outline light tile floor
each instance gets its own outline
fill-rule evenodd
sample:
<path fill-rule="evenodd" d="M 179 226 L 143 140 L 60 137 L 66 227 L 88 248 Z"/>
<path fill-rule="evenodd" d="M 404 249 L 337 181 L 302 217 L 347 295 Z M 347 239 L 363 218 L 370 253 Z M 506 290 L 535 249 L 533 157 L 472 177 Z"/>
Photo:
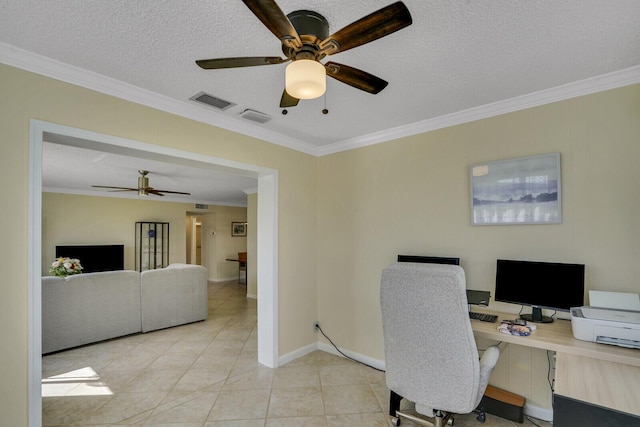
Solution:
<path fill-rule="evenodd" d="M 70 350 L 43 357 L 43 426 L 86 426 L 103 427 L 120 425 L 154 427 L 331 427 L 343 426 L 386 427 L 391 425 L 387 413 L 389 392 L 385 385 L 383 373 L 338 356 L 320 351 L 314 352 L 276 369 L 267 368 L 257 362 L 256 301 L 245 297 L 246 287 L 235 282 L 209 283 L 209 317 L 206 321 L 149 333 L 136 335 Z M 487 414 L 486 427 L 539 426 L 547 427 L 552 424 L 536 420 L 526 420 L 522 425 Z M 455 417 L 455 426 L 482 426 L 473 415 Z M 403 421 L 402 426 L 414 426 L 410 421 Z"/>

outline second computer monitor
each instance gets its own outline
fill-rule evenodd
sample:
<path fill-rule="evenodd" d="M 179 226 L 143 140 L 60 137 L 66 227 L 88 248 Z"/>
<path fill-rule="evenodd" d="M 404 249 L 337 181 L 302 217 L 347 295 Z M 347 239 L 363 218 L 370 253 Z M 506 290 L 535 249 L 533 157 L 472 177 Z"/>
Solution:
<path fill-rule="evenodd" d="M 397 261 L 400 262 L 428 263 L 441 264 L 460 265 L 460 259 L 457 257 L 450 257 L 428 256 L 404 255 L 398 255 Z"/>

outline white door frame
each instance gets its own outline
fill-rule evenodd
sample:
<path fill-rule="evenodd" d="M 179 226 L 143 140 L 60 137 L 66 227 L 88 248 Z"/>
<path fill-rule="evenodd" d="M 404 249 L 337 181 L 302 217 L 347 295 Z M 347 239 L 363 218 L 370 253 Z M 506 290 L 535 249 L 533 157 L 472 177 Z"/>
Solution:
<path fill-rule="evenodd" d="M 197 252 L 198 228 L 196 224 L 198 219 L 200 215 L 188 213 L 190 221 L 190 230 L 191 238 L 190 242 L 191 242 L 189 250 L 190 250 L 189 259 L 190 257 L 190 264 L 197 264 L 196 260 L 197 256 L 196 257 Z M 202 241 L 201 243 L 201 250 L 202 248 Z M 202 265 L 202 262 L 199 264 Z"/>
<path fill-rule="evenodd" d="M 160 158 L 182 164 L 194 163 L 257 178 L 258 182 L 258 248 L 257 271 L 260 284 L 258 295 L 258 362 L 274 369 L 278 363 L 278 308 L 277 303 L 278 265 L 278 171 L 262 167 L 126 139 L 32 119 L 30 123 L 28 235 L 29 252 L 28 265 L 28 357 L 29 427 L 42 427 L 42 401 L 41 378 L 42 374 L 41 345 L 42 334 L 41 325 L 42 205 L 42 149 L 44 140 L 122 154 L 144 153 L 146 158 Z"/>

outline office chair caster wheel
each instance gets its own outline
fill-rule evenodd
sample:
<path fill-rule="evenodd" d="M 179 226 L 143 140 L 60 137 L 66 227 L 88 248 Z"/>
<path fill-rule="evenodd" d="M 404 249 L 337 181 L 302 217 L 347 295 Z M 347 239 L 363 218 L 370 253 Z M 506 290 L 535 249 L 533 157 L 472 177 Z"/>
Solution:
<path fill-rule="evenodd" d="M 392 417 L 391 419 L 391 423 L 396 427 L 401 425 L 401 419 L 398 417 Z"/>
<path fill-rule="evenodd" d="M 476 418 L 477 421 L 481 423 L 485 423 L 486 419 L 486 415 L 485 412 L 480 412 L 478 416 Z"/>
<path fill-rule="evenodd" d="M 447 422 L 447 425 L 452 426 L 454 425 L 454 421 L 455 421 L 453 417 L 450 417 Z"/>

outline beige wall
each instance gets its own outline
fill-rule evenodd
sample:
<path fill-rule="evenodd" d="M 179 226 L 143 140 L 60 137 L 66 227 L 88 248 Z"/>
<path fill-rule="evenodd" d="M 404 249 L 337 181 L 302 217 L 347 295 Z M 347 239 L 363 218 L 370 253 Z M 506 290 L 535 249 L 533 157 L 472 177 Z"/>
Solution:
<path fill-rule="evenodd" d="M 185 220 L 194 207 L 193 203 L 185 203 L 158 201 L 150 198 L 140 200 L 52 193 L 43 193 L 42 204 L 42 275 L 48 275 L 48 269 L 55 256 L 55 245 L 90 244 L 125 244 L 125 269 L 135 269 L 135 240 L 134 225 L 137 221 L 170 222 L 170 245 L 169 259 L 171 263 L 184 263 L 187 257 L 187 227 L 192 225 Z M 198 214 L 206 219 L 215 218 L 214 230 L 218 230 L 222 233 L 211 240 L 203 239 L 205 244 L 215 244 L 217 259 L 213 261 L 217 264 L 216 276 L 209 276 L 209 280 L 225 280 L 237 278 L 237 264 L 224 260 L 246 247 L 246 238 L 231 238 L 230 231 L 231 217 L 235 221 L 245 221 L 247 208 L 241 207 L 216 206 L 211 205 L 208 210 L 201 210 Z M 208 227 L 204 223 L 203 232 Z"/>
<path fill-rule="evenodd" d="M 380 360 L 384 359 L 379 301 L 379 283 L 381 270 L 396 259 L 397 253 L 459 256 L 467 276 L 468 288 L 493 291 L 496 258 L 507 258 L 586 263 L 586 289 L 640 292 L 640 84 L 444 129 L 391 142 L 320 158 L 318 182 L 318 313 L 324 331 L 337 343 L 353 351 Z M 563 223 L 555 225 L 470 226 L 469 164 L 544 153 L 561 152 Z M 550 402 L 546 377 L 546 354 L 510 345 L 492 382 L 526 396 L 530 404 L 550 408 Z M 516 311 L 520 306 L 493 304 L 498 309 Z"/>
<path fill-rule="evenodd" d="M 247 252 L 247 237 L 232 236 L 231 225 L 232 222 L 247 222 L 247 208 L 228 208 L 226 209 L 215 209 L 216 234 L 214 238 L 217 250 L 217 280 L 224 280 L 237 279 L 239 266 L 237 262 L 226 261 L 227 258 L 234 259 L 238 259 L 238 252 Z"/>
<path fill-rule="evenodd" d="M 380 271 L 400 253 L 460 255 L 471 288 L 492 290 L 495 258 L 502 257 L 579 262 L 587 263 L 587 288 L 637 292 L 640 269 L 639 169 L 640 153 L 640 85 L 619 89 L 333 155 L 318 159 L 247 137 L 1 65 L 2 99 L 0 103 L 0 173 L 4 203 L 0 204 L 1 231 L 5 244 L 0 247 L 0 259 L 10 260 L 11 268 L 5 268 L 0 289 L 0 342 L 4 343 L 0 359 L 0 419 L 3 425 L 27 425 L 27 330 L 29 119 L 34 118 L 121 137 L 278 169 L 279 252 L 278 281 L 279 353 L 283 355 L 314 342 L 316 337 L 309 327 L 315 319 L 340 347 L 374 358 L 384 359 L 378 297 Z M 468 164 L 557 151 L 562 154 L 563 223 L 558 225 L 474 227 L 470 225 Z M 538 406 L 548 406 L 545 354 L 511 345 L 502 359 L 493 382 L 524 395 Z"/>
<path fill-rule="evenodd" d="M 138 221 L 169 222 L 169 259 L 171 263 L 184 263 L 186 259 L 186 230 L 185 221 L 187 209 L 194 205 L 191 204 L 129 199 L 50 193 L 43 193 L 42 204 L 42 243 L 43 255 L 42 275 L 48 275 L 48 267 L 55 257 L 55 245 L 92 244 L 125 244 L 125 269 L 135 270 L 135 231 L 134 224 Z"/>
<path fill-rule="evenodd" d="M 249 224 L 247 231 L 247 250 L 248 254 L 247 265 L 247 295 L 253 298 L 257 298 L 257 277 L 257 210 L 257 193 L 248 194 L 247 203 L 247 220 Z"/>
<path fill-rule="evenodd" d="M 315 320 L 316 307 L 315 266 L 316 159 L 308 155 L 217 128 L 0 64 L 0 149 L 0 178 L 3 200 L 0 206 L 0 231 L 4 244 L 0 246 L 0 257 L 11 264 L 3 273 L 0 288 L 0 340 L 3 350 L 0 357 L 0 425 L 27 426 L 28 396 L 28 257 L 29 131 L 29 119 L 37 119 L 129 139 L 266 167 L 278 170 L 279 252 L 279 353 L 284 354 L 314 342 L 316 338 L 308 326 Z M 306 298 L 297 298 L 302 293 Z"/>

